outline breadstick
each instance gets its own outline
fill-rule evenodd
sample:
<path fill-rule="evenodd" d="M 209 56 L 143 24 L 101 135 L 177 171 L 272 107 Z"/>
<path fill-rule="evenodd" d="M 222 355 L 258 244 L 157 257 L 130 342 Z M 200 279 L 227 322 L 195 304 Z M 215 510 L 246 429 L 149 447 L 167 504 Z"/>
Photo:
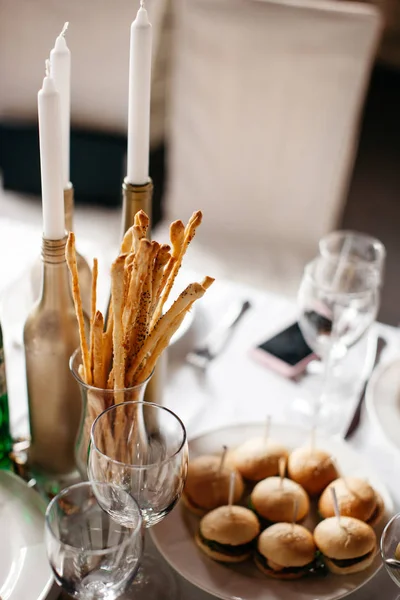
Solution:
<path fill-rule="evenodd" d="M 93 323 L 93 356 L 94 360 L 93 367 L 93 386 L 104 389 L 107 377 L 103 365 L 104 356 L 103 349 L 103 339 L 104 319 L 102 314 L 100 311 L 96 311 Z"/>
<path fill-rule="evenodd" d="M 133 226 L 132 226 L 125 232 L 120 248 L 120 254 L 128 254 L 132 251 L 133 243 Z"/>
<path fill-rule="evenodd" d="M 127 344 L 126 349 L 128 358 L 127 359 L 126 371 L 129 369 L 131 356 L 135 353 L 135 348 L 143 343 L 148 335 L 149 331 L 149 313 L 151 305 L 152 295 L 152 275 L 154 258 L 159 249 L 159 244 L 156 242 L 151 242 L 150 251 L 148 254 L 147 270 L 142 287 L 136 318 L 129 332 L 127 332 L 126 340 Z"/>
<path fill-rule="evenodd" d="M 158 321 L 149 335 L 133 355 L 133 359 L 128 371 L 126 379 L 130 385 L 134 378 L 137 369 L 147 354 L 151 352 L 161 337 L 165 335 L 175 318 L 190 304 L 195 300 L 203 296 L 206 290 L 199 283 L 192 283 L 182 292 L 178 298 L 170 308 Z"/>
<path fill-rule="evenodd" d="M 172 248 L 172 256 L 177 259 L 179 258 L 184 240 L 185 234 L 185 227 L 182 221 L 178 220 L 170 224 L 170 237 Z"/>
<path fill-rule="evenodd" d="M 94 258 L 93 261 L 92 277 L 91 298 L 91 304 L 90 327 L 90 345 L 89 349 L 91 366 L 92 380 L 93 382 L 94 362 L 94 354 L 93 356 L 94 348 L 94 322 L 96 310 L 97 300 L 97 290 L 98 268 L 98 262 L 97 258 Z"/>
<path fill-rule="evenodd" d="M 195 235 L 196 229 L 201 223 L 202 219 L 202 215 L 201 211 L 196 211 L 191 217 L 185 229 L 184 237 L 179 255 L 175 263 L 172 268 L 161 297 L 154 314 L 153 323 L 155 323 L 161 315 L 164 305 L 168 298 L 181 265 L 183 257 L 188 247 Z"/>
<path fill-rule="evenodd" d="M 143 366 L 139 368 L 136 377 L 136 383 L 140 383 L 146 380 L 150 375 L 154 369 L 158 359 L 162 353 L 168 346 L 172 337 L 179 328 L 187 314 L 190 310 L 194 302 L 193 301 L 175 318 L 167 332 L 158 342 Z M 206 290 L 210 287 L 215 280 L 208 276 L 203 279 L 201 286 Z"/>
<path fill-rule="evenodd" d="M 140 241 L 146 237 L 143 233 L 143 232 L 142 228 L 138 225 L 134 225 L 133 228 L 133 249 L 136 255 L 137 251 L 138 252 Z"/>
<path fill-rule="evenodd" d="M 152 319 L 159 297 L 160 293 L 160 286 L 163 278 L 164 270 L 165 265 L 166 265 L 171 257 L 170 252 L 170 248 L 167 244 L 163 244 L 160 248 L 155 260 L 154 264 L 152 280 L 152 300 L 150 309 L 149 313 L 150 315 L 150 319 Z"/>
<path fill-rule="evenodd" d="M 136 318 L 141 296 L 142 289 L 147 273 L 149 260 L 152 248 L 151 243 L 146 239 L 141 239 L 138 250 L 135 256 L 127 298 L 123 313 L 124 343 L 127 355 L 129 354 L 132 343 L 133 328 Z"/>
<path fill-rule="evenodd" d="M 85 331 L 85 325 L 80 290 L 75 247 L 75 236 L 73 232 L 69 232 L 65 253 L 67 263 L 71 274 L 72 282 L 72 292 L 78 323 L 80 342 L 80 347 L 82 356 L 82 360 L 84 368 L 84 378 L 87 384 L 92 385 L 90 356 Z"/>
<path fill-rule="evenodd" d="M 113 325 L 114 321 L 113 316 L 113 312 L 112 297 L 109 304 L 108 318 L 107 323 L 106 330 L 103 335 L 103 367 L 106 374 L 106 379 L 111 367 L 112 356 L 113 350 Z"/>
<path fill-rule="evenodd" d="M 143 236 L 141 237 L 146 237 L 150 221 L 149 217 L 148 216 L 142 209 L 135 214 L 134 221 L 134 225 L 136 225 L 140 227 L 142 231 Z"/>
<path fill-rule="evenodd" d="M 114 374 L 114 388 L 117 392 L 115 396 L 116 403 L 123 401 L 123 394 L 118 394 L 118 390 L 124 389 L 125 357 L 125 352 L 123 342 L 123 328 L 122 321 L 124 294 L 124 267 L 126 255 L 121 255 L 113 262 L 111 270 L 111 288 L 113 308 L 113 318 L 114 322 L 113 329 L 113 338 L 114 360 L 113 368 Z"/>

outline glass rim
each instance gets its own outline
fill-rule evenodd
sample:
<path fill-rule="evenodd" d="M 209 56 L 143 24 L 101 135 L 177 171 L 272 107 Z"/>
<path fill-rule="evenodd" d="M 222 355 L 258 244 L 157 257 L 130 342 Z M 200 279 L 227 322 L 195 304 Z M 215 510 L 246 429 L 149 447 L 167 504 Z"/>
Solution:
<path fill-rule="evenodd" d="M 387 254 L 385 246 L 379 239 L 372 235 L 354 230 L 350 229 L 343 229 L 339 230 L 335 230 L 328 233 L 319 240 L 318 247 L 322 255 L 324 253 L 331 255 L 332 253 L 327 250 L 327 243 L 334 238 L 344 237 L 347 235 L 351 235 L 358 239 L 362 239 L 366 242 L 369 242 L 377 251 L 377 260 L 370 261 L 361 259 L 367 265 L 373 266 L 374 264 L 383 262 Z"/>
<path fill-rule="evenodd" d="M 383 559 L 385 560 L 386 556 L 386 552 L 385 552 L 383 547 L 385 539 L 386 539 L 389 529 L 395 521 L 400 519 L 400 513 L 396 513 L 396 514 L 392 516 L 390 520 L 388 521 L 383 530 L 380 539 L 380 552 Z"/>
<path fill-rule="evenodd" d="M 334 259 L 326 258 L 319 255 L 305 265 L 302 280 L 306 277 L 311 280 L 313 284 L 322 289 L 326 293 L 332 296 L 339 297 L 365 297 L 369 295 L 373 295 L 380 288 L 379 284 L 369 287 L 362 291 L 355 292 L 335 291 L 329 288 L 327 285 L 318 283 L 312 270 L 319 261 L 323 261 L 338 262 Z M 373 270 L 372 265 L 359 265 L 356 270 L 360 269 L 372 272 Z M 300 288 L 302 283 L 301 281 Z"/>
<path fill-rule="evenodd" d="M 74 367 L 73 364 L 77 356 L 81 351 L 79 346 L 73 353 L 70 357 L 69 362 L 69 367 L 71 373 L 75 379 L 81 386 L 87 390 L 91 390 L 99 392 L 113 394 L 113 395 L 117 392 L 130 392 L 139 389 L 147 384 L 150 380 L 154 373 L 155 367 L 152 371 L 148 377 L 144 381 L 133 386 L 127 388 L 123 388 L 119 390 L 98 387 L 88 384 L 84 381 L 82 379 Z"/>
<path fill-rule="evenodd" d="M 68 550 L 75 552 L 87 552 L 94 556 L 103 556 L 109 553 L 118 551 L 122 548 L 131 543 L 133 539 L 143 527 L 143 519 L 140 507 L 134 497 L 129 494 L 125 489 L 112 483 L 96 481 L 86 481 L 68 486 L 58 493 L 49 503 L 46 509 L 45 518 L 45 523 L 46 529 L 54 540 Z M 50 522 L 50 514 L 54 506 L 59 499 L 66 495 L 71 491 L 79 488 L 90 488 L 97 503 L 100 509 L 107 514 L 109 519 L 115 523 L 124 526 L 129 533 L 126 539 L 120 544 L 101 549 L 95 550 L 83 549 L 62 541 L 54 532 Z M 137 508 L 138 520 L 138 524 L 133 528 L 125 526 L 112 519 L 108 512 L 103 510 L 96 497 L 93 487 L 96 485 L 106 486 L 115 489 L 127 495 Z"/>
<path fill-rule="evenodd" d="M 187 441 L 187 433 L 183 422 L 178 415 L 168 408 L 155 403 L 144 401 L 128 401 L 126 402 L 122 402 L 109 407 L 96 417 L 92 424 L 90 434 L 90 444 L 96 452 L 112 463 L 132 469 L 137 470 L 145 470 L 161 466 L 168 463 L 180 453 Z M 165 411 L 174 417 L 180 424 L 183 434 L 182 440 L 177 450 L 167 458 L 157 462 L 145 465 L 135 465 L 126 463 L 110 457 L 99 449 L 94 439 L 94 432 L 97 422 L 107 413 L 119 407 L 128 405 L 140 405 L 147 406 Z"/>

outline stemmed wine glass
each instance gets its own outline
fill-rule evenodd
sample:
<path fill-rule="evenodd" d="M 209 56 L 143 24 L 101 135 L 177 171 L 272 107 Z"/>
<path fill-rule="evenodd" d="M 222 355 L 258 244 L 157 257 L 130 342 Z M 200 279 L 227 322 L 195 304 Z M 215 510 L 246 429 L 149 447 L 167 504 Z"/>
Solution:
<path fill-rule="evenodd" d="M 382 286 L 386 251 L 384 245 L 378 239 L 363 233 L 349 230 L 338 230 L 330 233 L 323 237 L 319 243 L 319 252 L 322 257 L 326 259 L 337 259 L 344 256 L 348 262 L 359 266 L 361 265 L 370 269 L 378 287 Z"/>
<path fill-rule="evenodd" d="M 186 479 L 188 462 L 188 448 L 185 428 L 180 419 L 169 409 L 153 403 L 137 401 L 116 404 L 107 409 L 94 421 L 91 432 L 91 441 L 88 462 L 88 473 L 90 481 L 112 482 L 126 491 L 135 498 L 140 508 L 145 528 L 151 527 L 163 519 L 173 508 L 181 496 Z M 144 598 L 168 598 L 173 596 L 172 591 L 163 579 L 159 565 L 156 566 L 157 577 L 148 576 L 152 559 L 145 554 L 144 564 L 139 573 L 138 580 L 142 587 Z M 103 509 L 120 523 L 129 526 L 131 517 L 129 504 L 125 506 L 115 501 L 113 495 L 102 488 L 95 490 L 96 496 Z M 135 582 L 135 599 L 140 592 Z M 152 570 L 154 576 L 155 570 L 153 565 Z"/>
<path fill-rule="evenodd" d="M 66 488 L 51 501 L 47 508 L 45 522 L 45 539 L 49 561 L 57 583 L 70 595 L 81 600 L 115 600 L 129 587 L 137 572 L 143 551 L 143 532 L 141 512 L 135 500 L 124 490 L 109 483 L 96 482 L 93 487 L 89 482 L 84 482 Z M 102 509 L 97 501 L 94 489 L 97 495 L 113 496 L 115 505 L 123 506 L 130 514 L 129 526 L 117 522 Z"/>
<path fill-rule="evenodd" d="M 307 344 L 322 360 L 324 368 L 319 392 L 314 406 L 308 403 L 293 408 L 317 420 L 319 426 L 330 425 L 333 407 L 325 403 L 333 362 L 343 357 L 349 348 L 362 337 L 376 317 L 379 304 L 379 289 L 376 284 L 376 274 L 369 267 L 349 261 L 345 256 L 341 255 L 335 259 L 318 257 L 306 266 L 298 294 L 299 324 Z"/>
<path fill-rule="evenodd" d="M 386 525 L 381 537 L 380 546 L 381 556 L 386 569 L 389 575 L 399 588 L 400 586 L 400 560 L 395 556 L 399 556 L 398 552 L 396 551 L 400 542 L 400 514 L 396 514 Z M 400 596 L 396 599 L 399 600 Z"/>

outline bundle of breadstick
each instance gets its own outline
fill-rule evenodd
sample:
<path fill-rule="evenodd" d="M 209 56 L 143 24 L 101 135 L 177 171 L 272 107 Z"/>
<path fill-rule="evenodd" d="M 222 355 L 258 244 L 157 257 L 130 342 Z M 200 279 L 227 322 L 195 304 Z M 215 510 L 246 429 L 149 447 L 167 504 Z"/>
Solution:
<path fill-rule="evenodd" d="M 97 309 L 97 291 L 98 261 L 94 259 L 93 266 L 90 329 L 88 338 L 85 331 L 85 321 L 82 305 L 76 259 L 74 233 L 69 233 L 66 249 L 66 257 L 72 280 L 72 289 L 79 330 L 82 361 L 79 374 L 85 383 L 98 388 L 114 390 L 114 402 L 124 401 L 121 390 L 140 384 L 150 376 L 161 354 L 167 347 L 171 339 L 195 301 L 203 296 L 215 279 L 206 276 L 201 283 L 193 282 L 184 289 L 166 312 L 165 307 L 186 251 L 202 219 L 202 214 L 199 210 L 193 214 L 186 226 L 180 219 L 170 225 L 170 246 L 146 238 L 150 218 L 141 210 L 135 215 L 134 225 L 125 233 L 118 256 L 111 266 L 111 298 L 107 323 L 105 326 L 103 314 Z"/>

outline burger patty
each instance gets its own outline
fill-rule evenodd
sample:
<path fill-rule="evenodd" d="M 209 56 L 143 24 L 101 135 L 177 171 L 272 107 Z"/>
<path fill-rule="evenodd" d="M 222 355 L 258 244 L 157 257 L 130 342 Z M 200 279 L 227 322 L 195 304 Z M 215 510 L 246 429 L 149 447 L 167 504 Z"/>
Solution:
<path fill-rule="evenodd" d="M 316 552 L 315 557 L 313 561 L 303 566 L 299 567 L 285 567 L 276 572 L 269 564 L 267 560 L 257 549 L 255 553 L 257 559 L 265 569 L 276 573 L 289 574 L 293 574 L 304 573 L 304 575 L 313 574 L 327 575 L 327 570 L 323 561 L 322 554 L 318 551 Z"/>
<path fill-rule="evenodd" d="M 330 561 L 340 568 L 345 568 L 356 564 L 365 560 L 370 557 L 373 553 L 374 552 L 369 552 L 369 553 L 362 555 L 362 556 L 350 559 L 335 559 L 328 557 Z"/>
<path fill-rule="evenodd" d="M 216 552 L 230 556 L 240 556 L 252 552 L 254 548 L 255 539 L 247 543 L 238 545 L 224 544 L 220 543 L 216 541 L 207 539 L 202 534 L 200 530 L 198 534 L 202 543 L 208 547 L 212 550 Z"/>

